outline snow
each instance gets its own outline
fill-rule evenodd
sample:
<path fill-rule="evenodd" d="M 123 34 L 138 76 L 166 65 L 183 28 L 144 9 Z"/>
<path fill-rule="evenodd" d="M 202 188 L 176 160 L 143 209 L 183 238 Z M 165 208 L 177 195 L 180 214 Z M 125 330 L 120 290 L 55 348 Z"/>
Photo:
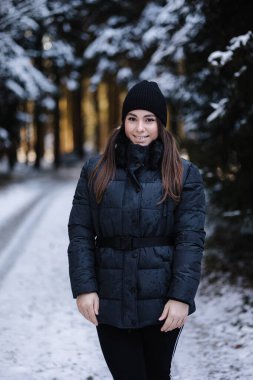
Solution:
<path fill-rule="evenodd" d="M 31 60 L 27 57 L 24 49 L 15 42 L 10 36 L 5 33 L 0 33 L 0 48 L 1 52 L 0 61 L 0 68 L 1 66 L 0 76 L 4 77 L 6 86 L 15 93 L 17 97 L 23 98 L 27 97 L 31 99 L 36 99 L 40 95 L 40 91 L 51 93 L 55 90 L 55 86 L 38 70 L 33 66 Z"/>
<path fill-rule="evenodd" d="M 118 17 L 112 16 L 103 24 L 98 28 L 96 30 L 92 24 L 88 30 L 95 35 L 95 39 L 88 46 L 84 52 L 83 57 L 88 60 L 98 57 L 98 61 L 91 82 L 94 87 L 101 81 L 106 72 L 112 72 L 116 73 L 122 69 L 124 75 L 118 74 L 116 79 L 126 81 L 125 73 L 127 73 L 129 79 L 130 71 L 127 72 L 127 67 L 118 68 L 116 63 L 112 59 L 120 54 L 124 54 L 127 58 L 134 59 L 141 59 L 144 53 L 142 44 L 139 37 L 146 33 L 152 26 L 154 20 L 162 8 L 154 3 L 149 3 L 144 9 L 137 23 L 134 24 L 120 25 L 126 22 L 125 17 Z"/>
<path fill-rule="evenodd" d="M 22 87 L 17 83 L 11 79 L 8 79 L 5 83 L 6 87 L 9 88 L 12 92 L 16 94 L 16 96 L 22 99 L 24 99 L 26 95 L 26 93 Z"/>
<path fill-rule="evenodd" d="M 223 212 L 223 213 L 222 215 L 226 217 L 231 217 L 241 215 L 241 211 L 239 210 L 232 210 L 234 211 L 229 211 Z"/>
<path fill-rule="evenodd" d="M 90 85 L 91 91 L 95 90 L 96 86 L 99 84 L 102 79 L 105 72 L 116 72 L 117 65 L 116 62 L 111 61 L 105 57 L 103 58 L 102 58 L 98 61 L 97 68 L 94 75 L 90 78 Z"/>
<path fill-rule="evenodd" d="M 70 45 L 59 38 L 54 25 L 52 28 L 53 16 L 59 13 L 66 14 L 76 6 L 80 6 L 80 2 L 75 1 L 65 5 L 61 2 L 55 2 L 50 4 L 50 11 L 47 7 L 48 3 L 46 0 L 25 0 L 21 2 L 14 2 L 10 0 L 6 0 L 1 3 L 2 16 L 0 22 L 0 49 L 1 53 L 0 60 L 0 77 L 5 87 L 18 98 L 32 100 L 36 100 L 45 93 L 50 94 L 54 93 L 56 88 L 50 79 L 33 65 L 32 59 L 37 57 L 37 52 L 33 48 L 31 42 L 27 44 L 26 39 L 32 38 L 39 28 L 45 29 L 51 27 L 48 34 L 43 34 L 43 58 L 49 58 L 54 60 L 58 67 L 63 67 L 66 65 L 73 65 L 75 62 L 74 48 Z M 24 35 L 24 41 L 19 40 Z M 65 31 L 67 23 L 65 23 Z M 21 41 L 19 46 L 18 41 Z M 22 47 L 23 43 L 25 48 Z"/>
<path fill-rule="evenodd" d="M 158 41 L 165 32 L 164 28 L 156 26 L 149 29 L 143 34 L 142 39 L 144 46 L 147 47 L 151 46 L 153 43 Z"/>
<path fill-rule="evenodd" d="M 178 12 L 178 15 L 185 5 L 185 0 L 167 0 L 167 3 L 164 10 L 165 12 L 161 12 L 160 19 L 159 21 L 165 23 L 169 22 L 168 21 L 168 14 L 172 13 L 177 14 Z"/>
<path fill-rule="evenodd" d="M 133 29 L 131 25 L 129 27 L 128 25 L 120 28 L 114 28 L 107 26 L 100 26 L 99 31 L 96 33 L 98 34 L 94 41 L 88 46 L 83 55 L 85 59 L 93 59 L 96 55 L 101 54 L 101 55 L 106 54 L 107 57 L 113 57 L 121 53 L 126 53 L 130 57 L 142 58 L 143 54 L 140 44 L 135 43 L 130 37 L 133 32 Z"/>
<path fill-rule="evenodd" d="M 70 287 L 67 266 L 67 221 L 74 189 L 73 184 L 64 186 L 59 199 L 59 190 L 53 189 L 49 195 L 45 213 L 36 216 L 35 220 L 29 225 L 30 235 L 29 241 L 24 235 L 22 241 L 17 242 L 21 248 L 15 266 L 11 268 L 2 285 L 0 294 L 1 306 L 1 339 L 2 353 L 0 361 L 0 378 L 6 380 L 28 379 L 39 380 L 60 379 L 62 380 L 72 378 L 83 380 L 91 376 L 95 379 L 101 379 L 99 373 L 103 373 L 103 379 L 110 379 L 100 351 L 94 325 L 89 324 L 78 312 L 75 302 L 70 293 Z M 56 217 L 60 218 L 54 226 L 52 222 Z"/>
<path fill-rule="evenodd" d="M 173 33 L 172 37 L 169 43 L 169 47 L 167 51 L 167 55 L 172 55 L 175 61 L 178 61 L 184 57 L 183 47 L 192 39 L 193 39 L 198 32 L 200 28 L 205 22 L 205 18 L 201 14 L 195 13 L 197 14 L 188 14 L 185 19 L 185 23 L 182 28 L 177 31 Z"/>
<path fill-rule="evenodd" d="M 17 57 L 14 59 L 9 61 L 8 65 L 9 69 L 14 77 L 18 77 L 19 79 L 24 85 L 26 89 L 32 98 L 37 98 L 40 94 L 40 90 L 47 92 L 54 92 L 55 87 L 42 73 L 33 66 L 28 58 L 24 57 Z"/>
<path fill-rule="evenodd" d="M 32 122 L 33 118 L 31 114 L 27 112 L 18 111 L 16 114 L 16 119 L 21 122 L 24 123 L 30 123 Z"/>
<path fill-rule="evenodd" d="M 69 44 L 64 41 L 54 41 L 50 39 L 46 42 L 50 44 L 50 48 L 48 48 L 43 52 L 43 56 L 46 58 L 52 59 L 56 62 L 59 67 L 62 67 L 67 64 L 73 64 L 74 60 L 75 60 L 74 51 L 73 47 Z"/>
<path fill-rule="evenodd" d="M 230 40 L 230 43 L 229 48 L 234 51 L 235 50 L 241 47 L 241 45 L 245 45 L 244 46 L 249 42 L 250 38 L 252 38 L 253 34 L 252 31 L 248 31 L 246 34 L 235 37 Z"/>
<path fill-rule="evenodd" d="M 55 106 L 56 106 L 56 102 L 55 101 L 52 97 L 46 96 L 46 97 L 42 99 L 41 104 L 44 107 L 49 110 L 54 110 Z"/>
<path fill-rule="evenodd" d="M 125 80 L 129 80 L 133 75 L 133 73 L 131 69 L 132 68 L 125 67 L 123 68 L 118 70 L 117 75 L 117 77 L 116 77 L 119 82 L 121 82 Z"/>
<path fill-rule="evenodd" d="M 66 83 L 67 87 L 70 91 L 74 91 L 78 89 L 80 85 L 81 84 L 77 81 L 73 79 L 67 79 Z"/>
<path fill-rule="evenodd" d="M 0 30 L 9 30 L 12 36 L 18 36 L 20 31 L 24 31 L 28 28 L 36 30 L 38 25 L 35 19 L 45 18 L 49 16 L 49 11 L 47 7 L 47 0 L 24 0 L 21 2 L 14 2 L 11 0 L 5 0 L 1 2 L 1 13 L 4 17 L 1 18 L 0 23 Z"/>
<path fill-rule="evenodd" d="M 47 179 L 37 179 L 37 181 L 32 179 L 24 183 L 15 183 L 11 185 L 11 192 L 9 187 L 0 188 L 0 208 L 1 212 L 0 227 L 8 223 L 9 220 L 19 213 L 22 209 L 26 207 L 36 199 L 43 191 L 44 185 L 48 182 Z"/>
<path fill-rule="evenodd" d="M 154 25 L 155 21 L 159 16 L 160 12 L 162 12 L 163 8 L 155 3 L 156 2 L 149 2 L 143 10 L 139 18 L 137 25 L 134 26 L 133 33 L 133 37 L 136 38 L 137 36 L 137 41 L 139 40 L 138 37 L 144 35 L 142 34 L 146 32 Z"/>
<path fill-rule="evenodd" d="M 236 77 L 240 77 L 243 72 L 247 70 L 247 65 L 246 67 L 245 65 L 241 67 L 239 71 L 235 72 L 234 75 Z"/>
<path fill-rule="evenodd" d="M 214 66 L 222 66 L 226 64 L 230 61 L 232 60 L 235 51 L 243 46 L 246 46 L 247 44 L 253 36 L 253 33 L 250 31 L 246 33 L 246 34 L 234 37 L 231 39 L 227 47 L 226 46 L 226 51 L 215 51 L 209 55 L 208 60 L 209 63 Z"/>
<path fill-rule="evenodd" d="M 69 77 L 63 77 L 62 79 L 62 83 L 64 83 L 70 91 L 74 91 L 78 89 L 80 85 L 80 74 L 76 71 L 72 71 L 69 75 Z M 75 66 L 77 63 L 78 62 L 75 62 Z"/>
<path fill-rule="evenodd" d="M 149 27 L 143 35 L 143 42 L 144 46 L 148 46 L 156 42 L 157 44 L 157 48 L 152 57 L 151 60 L 154 65 L 161 63 L 165 57 L 169 57 L 175 61 L 182 59 L 184 55 L 183 47 L 198 33 L 200 28 L 204 25 L 205 19 L 198 5 L 194 13 L 190 12 L 184 0 L 173 1 L 168 0 L 166 5 L 160 8 L 156 18 L 154 18 L 151 27 Z M 183 21 L 179 22 L 180 16 Z M 177 26 L 182 25 L 180 28 Z"/>
<path fill-rule="evenodd" d="M 208 284 L 207 278 L 203 278 L 196 299 L 196 303 L 197 311 L 191 316 L 191 322 L 187 321 L 181 334 L 177 349 L 175 356 L 175 363 L 180 374 L 179 379 L 196 380 L 252 380 L 253 376 L 253 365 L 252 360 L 253 348 L 252 344 L 253 334 L 253 300 L 252 289 L 245 289 L 239 285 L 230 285 L 227 280 L 227 276 L 223 273 L 215 273 L 219 278 L 218 282 L 214 285 Z"/>
<path fill-rule="evenodd" d="M 29 17 L 25 16 L 23 16 L 21 21 L 25 30 L 26 29 L 28 28 L 31 29 L 35 31 L 39 28 L 39 24 L 36 21 Z"/>
<path fill-rule="evenodd" d="M 126 17 L 122 16 L 112 16 L 107 20 L 107 24 L 112 27 L 115 26 L 117 26 L 117 24 L 126 22 Z"/>
<path fill-rule="evenodd" d="M 71 25 L 69 23 L 64 23 L 63 26 L 64 33 L 65 31 L 66 33 L 71 31 Z"/>
<path fill-rule="evenodd" d="M 188 89 L 184 83 L 185 79 L 183 75 L 178 74 L 174 75 L 173 71 L 168 67 L 168 62 L 177 62 L 183 59 L 184 55 L 184 46 L 188 44 L 199 31 L 205 21 L 200 6 L 195 7 L 194 12 L 190 11 L 184 0 L 180 0 L 174 1 L 168 0 L 166 5 L 157 9 L 157 15 L 150 24 L 146 23 L 147 28 L 143 31 L 142 38 L 142 46 L 145 48 L 155 47 L 154 51 L 146 67 L 144 67 L 140 75 L 141 78 L 155 80 L 160 83 L 162 90 L 166 97 L 172 97 L 173 101 L 192 100 L 193 92 Z M 201 47 L 192 45 L 192 49 L 197 50 L 201 49 Z"/>
<path fill-rule="evenodd" d="M 231 51 L 226 51 L 224 52 L 220 51 L 216 51 L 211 54 L 210 54 L 208 58 L 208 62 L 212 64 L 213 66 L 224 65 L 229 61 L 230 61 L 233 55 L 233 52 Z"/>
<path fill-rule="evenodd" d="M 71 168 L 62 173 L 43 180 L 43 186 L 38 178 L 29 180 L 21 184 L 10 185 L 0 191 L 0 205 L 2 222 L 7 221 L 39 194 L 39 188 L 43 189 L 43 193 L 29 213 L 22 213 L 23 218 L 20 226 L 11 226 L 12 238 L 0 256 L 1 279 L 0 284 L 0 295 L 1 313 L 0 317 L 1 339 L 0 378 L 4 380 L 67 380 L 71 378 L 78 380 L 86 380 L 91 376 L 96 380 L 110 380 L 111 378 L 100 349 L 95 327 L 78 312 L 76 302 L 72 297 L 68 272 L 67 248 L 68 244 L 67 223 L 76 184 L 81 170 Z M 207 277 L 204 270 L 196 298 L 196 312 L 189 316 L 180 336 L 172 363 L 173 380 L 251 380 L 253 376 L 253 365 L 252 361 L 253 349 L 253 298 L 252 289 L 246 288 L 241 278 L 232 286 L 226 274 L 214 272 Z M 9 266 L 4 273 L 7 261 Z"/>
<path fill-rule="evenodd" d="M 189 12 L 189 8 L 183 0 L 172 1 L 168 0 L 164 6 L 159 5 L 155 2 L 149 2 L 144 8 L 137 21 L 132 23 L 126 23 L 125 19 L 121 17 L 111 16 L 96 29 L 93 24 L 89 28 L 89 32 L 93 34 L 94 38 L 85 50 L 83 55 L 84 59 L 89 60 L 96 59 L 97 61 L 91 81 L 91 87 L 95 88 L 99 82 L 103 79 L 105 73 L 110 72 L 117 73 L 117 80 L 120 82 L 128 80 L 129 85 L 136 79 L 130 71 L 128 65 L 131 66 L 131 61 L 133 59 L 141 60 L 145 54 L 146 50 L 152 47 L 154 51 L 150 58 L 148 65 L 141 70 L 139 77 L 151 80 L 155 80 L 155 78 L 163 84 L 164 93 L 173 93 L 175 86 L 178 90 L 179 84 L 173 77 L 173 73 L 169 73 L 170 77 L 170 81 L 163 81 L 164 77 L 169 70 L 167 63 L 168 59 L 176 61 L 181 60 L 184 55 L 184 45 L 190 41 L 204 24 L 205 20 L 199 5 L 195 8 L 194 12 Z M 122 53 L 130 62 L 126 66 L 120 67 L 113 61 L 114 56 L 118 57 Z M 119 65 L 125 65 L 122 60 Z M 179 16 L 183 20 L 179 22 Z M 163 66 L 163 61 L 167 62 Z M 182 93 L 178 99 L 182 98 Z"/>
<path fill-rule="evenodd" d="M 7 140 L 9 137 L 8 131 L 5 129 L 1 127 L 0 128 L 0 139 Z"/>
<path fill-rule="evenodd" d="M 230 40 L 224 51 L 215 51 L 210 54 L 208 58 L 208 62 L 214 67 L 218 68 L 218 73 L 222 76 L 220 71 L 223 66 L 227 66 L 230 71 L 231 69 L 230 79 L 232 79 L 228 82 L 234 82 L 234 87 L 237 81 L 240 81 L 240 77 L 248 68 L 246 64 L 242 64 L 242 60 L 246 62 L 245 60 L 248 55 L 247 49 L 250 49 L 250 43 L 252 43 L 253 33 L 250 31 L 245 34 L 237 36 L 230 39 Z M 207 118 L 207 122 L 211 122 L 216 119 L 224 116 L 229 108 L 231 107 L 234 101 L 232 95 L 228 94 L 226 98 L 221 99 L 218 103 L 210 103 L 214 110 Z M 243 123 L 241 116 L 239 119 L 234 121 L 234 125 L 236 129 L 239 129 Z M 229 88 L 231 93 L 231 85 L 226 91 L 229 92 Z M 237 55 L 240 54 L 241 58 L 239 60 Z"/>
<path fill-rule="evenodd" d="M 207 118 L 207 122 L 211 122 L 219 117 L 222 117 L 225 113 L 225 107 L 228 101 L 228 99 L 227 98 L 223 98 L 217 103 L 211 103 L 211 105 L 214 110 Z"/>

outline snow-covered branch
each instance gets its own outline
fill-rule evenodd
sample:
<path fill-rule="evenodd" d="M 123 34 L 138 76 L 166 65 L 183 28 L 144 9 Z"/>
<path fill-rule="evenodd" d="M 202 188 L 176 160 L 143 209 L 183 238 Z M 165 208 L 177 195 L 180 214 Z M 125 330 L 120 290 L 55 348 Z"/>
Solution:
<path fill-rule="evenodd" d="M 233 59 L 234 55 L 236 51 L 244 46 L 245 47 L 249 42 L 249 41 L 253 39 L 253 35 L 252 31 L 248 31 L 246 34 L 235 37 L 231 39 L 225 51 L 216 51 L 210 54 L 208 58 L 208 61 L 211 65 L 216 66 L 223 66 Z"/>

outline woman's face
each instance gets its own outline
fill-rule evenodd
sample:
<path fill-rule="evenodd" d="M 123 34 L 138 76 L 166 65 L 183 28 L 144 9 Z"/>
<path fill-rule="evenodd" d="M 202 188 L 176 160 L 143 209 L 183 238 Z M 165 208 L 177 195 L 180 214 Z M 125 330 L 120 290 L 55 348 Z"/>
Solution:
<path fill-rule="evenodd" d="M 125 121 L 125 132 L 126 136 L 130 139 L 132 143 L 142 145 L 148 145 L 154 140 L 158 137 L 158 126 L 157 122 L 156 117 L 152 112 L 144 110 L 133 110 L 127 114 Z"/>

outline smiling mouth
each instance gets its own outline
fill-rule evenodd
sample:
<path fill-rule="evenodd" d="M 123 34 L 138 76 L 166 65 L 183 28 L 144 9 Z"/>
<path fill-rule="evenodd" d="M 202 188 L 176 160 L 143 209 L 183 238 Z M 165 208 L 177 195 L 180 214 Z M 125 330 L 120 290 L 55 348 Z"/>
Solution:
<path fill-rule="evenodd" d="M 134 135 L 135 138 L 139 140 L 142 140 L 150 136 L 136 136 Z"/>

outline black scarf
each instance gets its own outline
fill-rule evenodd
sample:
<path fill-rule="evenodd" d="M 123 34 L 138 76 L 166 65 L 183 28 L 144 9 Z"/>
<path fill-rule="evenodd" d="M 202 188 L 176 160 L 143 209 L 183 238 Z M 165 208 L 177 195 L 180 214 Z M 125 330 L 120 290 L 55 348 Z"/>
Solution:
<path fill-rule="evenodd" d="M 115 141 L 115 158 L 116 166 L 125 168 L 129 174 L 135 186 L 137 192 L 141 191 L 141 185 L 136 175 L 139 169 L 143 166 L 151 170 L 157 170 L 160 166 L 162 160 L 163 152 L 163 144 L 159 137 L 146 146 L 141 145 L 132 143 L 125 134 L 125 131 L 123 127 L 121 127 L 120 131 Z"/>
<path fill-rule="evenodd" d="M 163 143 L 159 137 L 151 142 L 148 146 L 144 146 L 137 144 L 133 144 L 128 138 L 125 134 L 124 127 L 121 127 L 118 135 L 115 142 L 115 156 L 116 166 L 130 169 L 135 170 L 142 166 L 144 166 L 152 170 L 159 169 L 161 164 L 163 153 Z"/>

